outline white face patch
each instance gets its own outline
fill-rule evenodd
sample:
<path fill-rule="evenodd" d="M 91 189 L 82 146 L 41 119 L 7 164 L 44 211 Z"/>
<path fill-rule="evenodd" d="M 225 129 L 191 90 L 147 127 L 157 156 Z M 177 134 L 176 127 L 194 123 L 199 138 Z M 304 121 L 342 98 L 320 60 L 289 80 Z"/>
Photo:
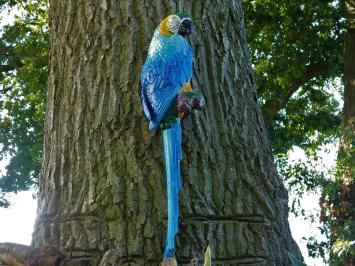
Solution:
<path fill-rule="evenodd" d="M 174 34 L 178 32 L 181 22 L 181 19 L 176 15 L 173 15 L 168 19 L 167 26 L 170 32 Z"/>

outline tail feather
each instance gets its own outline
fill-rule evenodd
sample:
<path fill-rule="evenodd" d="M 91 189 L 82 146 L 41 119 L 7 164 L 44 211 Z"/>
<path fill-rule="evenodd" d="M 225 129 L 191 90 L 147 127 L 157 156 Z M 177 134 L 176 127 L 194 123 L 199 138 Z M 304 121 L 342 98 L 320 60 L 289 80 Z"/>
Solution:
<path fill-rule="evenodd" d="M 164 256 L 164 260 L 169 258 L 173 256 L 175 249 L 175 237 L 178 231 L 178 225 L 179 207 L 178 194 L 181 188 L 180 171 L 180 161 L 182 158 L 182 149 L 181 145 L 182 139 L 182 132 L 180 122 L 178 119 L 171 127 L 163 130 L 164 153 L 167 183 L 168 211 L 168 223 L 166 244 Z"/>

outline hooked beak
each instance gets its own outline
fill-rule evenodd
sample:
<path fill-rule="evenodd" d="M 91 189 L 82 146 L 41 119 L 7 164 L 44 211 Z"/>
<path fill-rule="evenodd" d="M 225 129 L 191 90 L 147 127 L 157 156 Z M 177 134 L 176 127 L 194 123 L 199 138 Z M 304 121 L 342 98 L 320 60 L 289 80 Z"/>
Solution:
<path fill-rule="evenodd" d="M 194 24 L 191 19 L 183 19 L 181 23 L 180 24 L 179 31 L 178 29 L 178 34 L 184 37 L 188 36 L 192 33 L 194 32 L 194 28 L 195 28 Z"/>

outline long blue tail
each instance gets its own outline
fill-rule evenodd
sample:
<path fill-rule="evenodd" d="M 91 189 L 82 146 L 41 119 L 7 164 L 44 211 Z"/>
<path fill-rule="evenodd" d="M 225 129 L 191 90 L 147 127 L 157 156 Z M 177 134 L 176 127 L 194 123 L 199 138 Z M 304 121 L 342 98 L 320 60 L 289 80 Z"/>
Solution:
<path fill-rule="evenodd" d="M 163 131 L 164 152 L 167 183 L 168 211 L 168 223 L 166 245 L 164 255 L 164 260 L 169 258 L 173 256 L 175 249 L 175 237 L 178 231 L 178 225 L 179 207 L 178 194 L 181 188 L 180 171 L 180 161 L 182 158 L 182 149 L 181 145 L 182 141 L 182 132 L 180 122 L 178 118 L 171 128 L 165 129 Z"/>

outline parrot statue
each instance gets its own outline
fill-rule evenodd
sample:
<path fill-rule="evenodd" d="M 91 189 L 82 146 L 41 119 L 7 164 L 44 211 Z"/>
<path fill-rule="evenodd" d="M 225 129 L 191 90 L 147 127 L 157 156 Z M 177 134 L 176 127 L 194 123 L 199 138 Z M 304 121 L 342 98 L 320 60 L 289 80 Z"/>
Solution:
<path fill-rule="evenodd" d="M 188 16 L 183 14 L 170 15 L 163 19 L 155 31 L 149 47 L 148 54 L 145 63 L 142 68 L 140 79 L 140 93 L 144 115 L 147 119 L 149 123 L 149 131 L 155 131 L 158 127 L 162 128 L 163 134 L 165 169 L 167 181 L 168 214 L 167 233 L 164 255 L 164 261 L 168 261 L 175 257 L 175 237 L 178 231 L 178 218 L 179 214 L 178 205 L 178 195 L 181 188 L 180 173 L 180 161 L 182 158 L 182 131 L 180 121 L 188 116 L 195 109 L 202 109 L 205 103 L 203 96 L 199 93 L 193 91 L 191 84 L 193 65 L 193 56 L 192 49 L 186 38 L 194 31 L 194 25 L 192 19 Z"/>

